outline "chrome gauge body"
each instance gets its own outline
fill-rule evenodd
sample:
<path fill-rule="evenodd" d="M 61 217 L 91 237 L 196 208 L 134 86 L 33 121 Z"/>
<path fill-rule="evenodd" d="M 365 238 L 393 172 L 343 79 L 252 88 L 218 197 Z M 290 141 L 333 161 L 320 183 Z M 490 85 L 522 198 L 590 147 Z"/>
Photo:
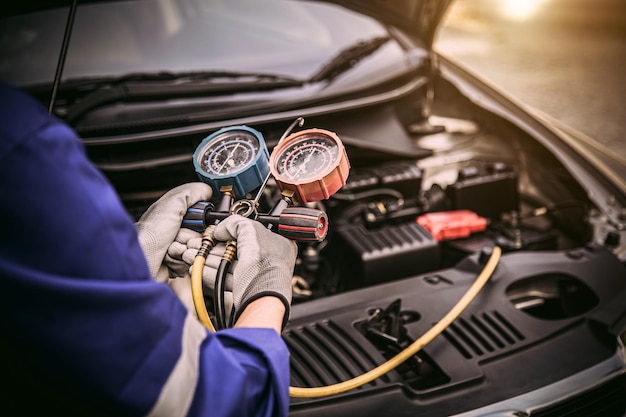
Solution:
<path fill-rule="evenodd" d="M 270 158 L 270 168 L 281 190 L 290 190 L 294 192 L 297 199 L 303 203 L 327 199 L 344 185 L 349 171 L 349 164 L 344 146 L 339 138 L 335 133 L 321 129 L 307 129 L 290 135 L 275 148 Z"/>
<path fill-rule="evenodd" d="M 213 187 L 214 191 L 219 193 L 221 186 L 232 185 L 236 196 L 241 197 L 259 187 L 269 172 L 269 154 L 261 133 L 247 126 L 231 126 L 217 131 L 205 138 L 199 145 L 194 153 L 193 160 L 194 166 L 200 180 L 207 183 Z"/>

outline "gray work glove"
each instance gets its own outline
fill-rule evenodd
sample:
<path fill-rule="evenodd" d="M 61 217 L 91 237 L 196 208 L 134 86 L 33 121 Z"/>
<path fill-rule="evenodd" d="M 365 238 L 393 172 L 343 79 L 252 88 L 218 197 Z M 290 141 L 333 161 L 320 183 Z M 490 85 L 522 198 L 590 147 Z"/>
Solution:
<path fill-rule="evenodd" d="M 182 277 L 190 277 L 190 269 L 201 246 L 202 238 L 202 234 L 185 228 L 181 228 L 174 241 L 169 248 L 165 260 L 166 265 L 169 269 L 171 278 Z M 214 289 L 216 273 L 220 263 L 226 247 L 225 243 L 218 242 L 216 246 L 212 249 L 206 259 L 202 274 L 203 281 L 203 285 L 212 291 Z M 228 272 L 225 287 L 226 290 L 232 292 L 232 273 Z M 229 270 L 232 271 L 237 262 L 235 259 Z"/>
<path fill-rule="evenodd" d="M 168 268 L 164 263 L 166 254 L 168 249 L 177 236 L 181 227 L 182 220 L 187 211 L 187 209 L 199 201 L 208 201 L 212 195 L 212 190 L 209 185 L 199 182 L 194 182 L 179 186 L 169 191 L 149 207 L 136 224 L 140 244 L 147 260 L 150 272 L 155 280 L 161 282 L 167 282 L 170 276 Z"/>
<path fill-rule="evenodd" d="M 294 242 L 268 230 L 265 226 L 258 222 L 236 215 L 231 215 L 216 226 L 213 236 L 219 241 L 237 240 L 237 265 L 233 265 L 233 301 L 235 308 L 235 320 L 249 303 L 263 296 L 276 296 L 284 303 L 286 312 L 283 327 L 289 318 L 292 295 L 292 287 L 291 282 L 297 254 L 297 246 Z"/>
<path fill-rule="evenodd" d="M 283 328 L 289 317 L 292 294 L 291 281 L 297 253 L 297 246 L 294 242 L 270 231 L 260 223 L 237 215 L 231 215 L 216 226 L 214 236 L 217 241 L 237 240 L 237 252 L 236 259 L 231 266 L 232 274 L 228 274 L 225 286 L 226 291 L 232 289 L 236 320 L 248 304 L 261 297 L 269 295 L 278 297 L 285 305 L 286 311 L 283 323 Z M 168 252 L 166 263 L 176 269 L 180 268 L 180 259 L 188 265 L 192 265 L 201 243 L 201 235 L 195 232 L 181 230 Z M 217 269 L 225 249 L 225 244 L 218 244 L 210 253 L 206 260 L 203 272 L 203 284 L 210 288 L 214 288 Z"/>

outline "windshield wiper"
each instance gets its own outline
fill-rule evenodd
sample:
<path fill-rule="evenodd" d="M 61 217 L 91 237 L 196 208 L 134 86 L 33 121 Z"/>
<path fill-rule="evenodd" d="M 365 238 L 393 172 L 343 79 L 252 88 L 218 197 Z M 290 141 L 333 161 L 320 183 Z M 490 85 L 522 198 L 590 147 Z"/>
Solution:
<path fill-rule="evenodd" d="M 115 77 L 90 77 L 76 78 L 63 81 L 63 90 L 92 90 L 107 86 L 112 86 L 130 82 L 136 82 L 140 83 L 149 82 L 176 82 L 177 85 L 190 84 L 197 85 L 205 83 L 217 87 L 225 82 L 229 85 L 251 83 L 256 85 L 266 83 L 284 83 L 292 85 L 301 83 L 301 81 L 291 77 L 278 74 L 255 72 L 217 71 L 194 71 L 180 72 L 161 71 L 157 72 L 140 72 L 130 73 Z"/>
<path fill-rule="evenodd" d="M 386 35 L 359 42 L 341 51 L 324 65 L 306 81 L 278 74 L 250 72 L 213 71 L 203 72 L 174 72 L 132 73 L 117 77 L 107 78 L 81 78 L 64 81 L 61 88 L 64 96 L 69 103 L 60 116 L 64 117 L 68 123 L 74 122 L 88 112 L 100 106 L 120 101 L 169 99 L 173 97 L 195 97 L 245 92 L 264 91 L 301 86 L 318 82 L 332 82 L 336 77 L 352 68 L 362 59 L 372 54 L 391 39 Z"/>
<path fill-rule="evenodd" d="M 246 91 L 263 91 L 284 88 L 303 86 L 304 81 L 290 77 L 277 74 L 220 71 L 198 72 L 162 72 L 151 73 L 132 73 L 117 77 L 105 78 L 80 78 L 64 81 L 61 89 L 63 96 L 72 97 L 75 101 L 69 105 L 62 116 L 70 123 L 94 108 L 117 101 L 132 99 L 141 100 L 150 99 L 155 100 L 176 97 L 182 97 L 203 96 Z"/>
<path fill-rule="evenodd" d="M 387 36 L 380 36 L 365 41 L 361 41 L 341 51 L 329 61 L 316 73 L 308 80 L 310 82 L 331 81 L 338 76 L 354 67 L 359 61 L 375 52 L 383 45 L 391 39 Z"/>

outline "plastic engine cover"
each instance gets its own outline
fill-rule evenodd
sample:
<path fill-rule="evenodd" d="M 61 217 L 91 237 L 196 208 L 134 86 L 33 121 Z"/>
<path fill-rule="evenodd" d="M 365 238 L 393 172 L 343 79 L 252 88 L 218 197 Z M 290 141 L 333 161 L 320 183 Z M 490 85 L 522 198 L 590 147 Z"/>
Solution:
<path fill-rule="evenodd" d="M 411 222 L 402 224 L 388 225 L 379 229 L 368 229 L 362 224 L 342 226 L 338 231 L 340 239 L 345 243 L 338 247 L 346 247 L 339 256 L 342 261 L 342 266 L 340 275 L 344 281 L 339 285 L 346 289 L 350 289 L 377 284 L 422 273 L 439 267 L 441 256 L 439 244 L 429 232 L 420 225 Z"/>

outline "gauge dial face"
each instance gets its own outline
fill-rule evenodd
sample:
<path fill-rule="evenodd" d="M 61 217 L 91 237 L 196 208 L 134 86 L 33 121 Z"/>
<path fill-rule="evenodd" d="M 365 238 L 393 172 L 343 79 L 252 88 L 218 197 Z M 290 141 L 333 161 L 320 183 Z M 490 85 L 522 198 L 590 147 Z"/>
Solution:
<path fill-rule="evenodd" d="M 216 176 L 226 176 L 240 171 L 252 163 L 260 148 L 259 142 L 256 136 L 249 132 L 233 130 L 221 134 L 215 137 L 202 148 L 198 154 L 197 161 L 199 167 L 207 173 Z"/>
<path fill-rule="evenodd" d="M 280 151 L 275 166 L 277 174 L 283 178 L 295 182 L 300 182 L 318 178 L 332 170 L 339 156 L 339 147 L 336 141 L 325 135 L 317 133 L 312 133 L 304 135 L 290 143 Z"/>
<path fill-rule="evenodd" d="M 339 137 L 333 132 L 322 129 L 313 128 L 294 133 L 287 137 L 276 146 L 270 158 L 270 169 L 275 178 L 276 182 L 283 193 L 291 193 L 294 199 L 302 203 L 320 201 L 328 198 L 342 187 L 346 182 L 350 166 L 344 146 Z"/>

